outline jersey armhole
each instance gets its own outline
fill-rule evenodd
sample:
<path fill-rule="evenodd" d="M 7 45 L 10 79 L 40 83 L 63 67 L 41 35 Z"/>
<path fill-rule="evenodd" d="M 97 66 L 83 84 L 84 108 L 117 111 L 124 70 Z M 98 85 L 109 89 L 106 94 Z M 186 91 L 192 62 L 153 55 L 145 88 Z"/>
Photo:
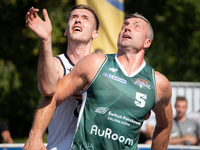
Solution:
<path fill-rule="evenodd" d="M 66 70 L 62 61 L 60 57 L 58 56 L 55 57 L 60 61 L 62 66 L 64 70 L 63 77 L 65 76 L 66 72 Z"/>
<path fill-rule="evenodd" d="M 157 101 L 157 94 L 156 89 L 157 91 L 156 86 L 155 73 L 154 69 L 152 69 L 152 73 L 153 81 L 155 89 L 155 98 L 154 107 L 156 105 Z"/>

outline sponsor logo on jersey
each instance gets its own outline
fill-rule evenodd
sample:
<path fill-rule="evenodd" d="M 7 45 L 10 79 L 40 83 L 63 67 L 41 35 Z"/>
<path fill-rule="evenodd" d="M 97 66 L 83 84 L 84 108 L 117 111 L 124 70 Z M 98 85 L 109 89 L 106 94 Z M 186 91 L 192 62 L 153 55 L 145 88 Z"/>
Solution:
<path fill-rule="evenodd" d="M 113 72 L 117 72 L 119 70 L 116 68 L 109 68 L 109 70 Z"/>
<path fill-rule="evenodd" d="M 90 134 L 104 138 L 106 138 L 110 139 L 114 141 L 118 140 L 120 143 L 123 143 L 130 146 L 133 146 L 133 141 L 134 143 L 133 139 L 129 138 L 126 137 L 122 135 L 118 135 L 117 133 L 113 133 L 112 129 L 108 128 L 107 128 L 104 130 L 98 129 L 98 126 L 97 125 L 93 125 L 91 128 Z"/>
<path fill-rule="evenodd" d="M 111 121 L 122 124 L 128 126 L 130 126 L 132 123 L 137 125 L 141 126 L 141 122 L 138 122 L 132 119 L 120 114 L 114 113 L 110 111 L 108 113 L 108 120 Z"/>
<path fill-rule="evenodd" d="M 135 83 L 137 86 L 138 84 L 141 89 L 144 87 L 148 88 L 146 89 L 151 89 L 151 86 L 150 86 L 148 81 L 141 79 L 137 79 Z"/>
<path fill-rule="evenodd" d="M 94 111 L 97 113 L 101 114 L 105 114 L 109 108 L 103 107 L 99 107 Z"/>
<path fill-rule="evenodd" d="M 74 68 L 67 68 L 68 71 L 71 72 L 71 70 Z"/>
<path fill-rule="evenodd" d="M 107 77 L 116 81 L 126 84 L 128 82 L 124 79 L 120 78 L 108 73 L 103 73 L 103 76 Z"/>
<path fill-rule="evenodd" d="M 85 142 L 81 144 L 79 148 L 79 150 L 94 150 L 94 146 L 90 143 Z"/>

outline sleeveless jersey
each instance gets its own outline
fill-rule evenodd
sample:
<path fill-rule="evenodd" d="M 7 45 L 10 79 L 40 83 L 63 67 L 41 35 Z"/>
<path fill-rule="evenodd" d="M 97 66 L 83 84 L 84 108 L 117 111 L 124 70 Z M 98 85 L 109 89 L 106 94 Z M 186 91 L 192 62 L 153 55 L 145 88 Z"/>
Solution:
<path fill-rule="evenodd" d="M 106 55 L 106 59 L 100 68 L 98 72 L 93 80 L 89 86 L 84 92 L 87 91 L 87 95 L 85 100 L 83 100 L 84 106 L 80 109 L 83 111 L 77 131 L 72 146 L 71 150 L 137 150 L 137 145 L 139 137 L 140 129 L 145 118 L 145 117 L 155 105 L 157 101 L 156 95 L 155 76 L 154 70 L 144 61 L 139 69 L 128 76 L 124 69 L 119 62 L 116 54 L 110 54 Z"/>
<path fill-rule="evenodd" d="M 57 107 L 57 108 L 55 111 L 54 117 L 48 127 L 48 131 L 47 148 L 49 150 L 65 150 L 70 149 L 77 125 L 77 120 L 82 100 L 78 100 L 73 97 L 70 97 L 70 98 Z M 63 76 L 69 73 L 73 67 L 74 65 L 70 60 L 66 54 L 61 54 L 56 57 L 61 61 L 61 63 L 63 66 L 64 70 L 64 74 Z"/>

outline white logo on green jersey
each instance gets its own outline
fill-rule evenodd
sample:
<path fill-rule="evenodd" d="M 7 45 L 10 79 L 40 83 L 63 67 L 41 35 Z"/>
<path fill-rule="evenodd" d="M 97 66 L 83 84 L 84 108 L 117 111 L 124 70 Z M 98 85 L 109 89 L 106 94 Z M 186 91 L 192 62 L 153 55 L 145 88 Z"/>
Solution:
<path fill-rule="evenodd" d="M 113 72 L 117 72 L 119 70 L 116 68 L 109 68 L 109 70 Z"/>
<path fill-rule="evenodd" d="M 94 146 L 90 143 L 85 142 L 81 144 L 79 150 L 94 150 Z"/>
<path fill-rule="evenodd" d="M 133 144 L 133 139 L 127 138 L 122 135 L 118 135 L 117 133 L 113 133 L 112 130 L 113 129 L 107 128 L 104 130 L 98 129 L 98 126 L 97 125 L 93 125 L 91 128 L 90 134 L 94 134 L 95 135 L 103 138 L 107 138 L 112 140 L 114 141 L 118 140 L 121 144 L 122 143 L 132 146 Z"/>
<path fill-rule="evenodd" d="M 124 79 L 120 78 L 108 73 L 103 73 L 103 77 L 104 76 L 108 78 L 112 79 L 119 82 L 126 84 L 128 82 Z"/>
<path fill-rule="evenodd" d="M 103 107 L 98 107 L 95 111 L 96 113 L 105 114 L 109 108 Z"/>

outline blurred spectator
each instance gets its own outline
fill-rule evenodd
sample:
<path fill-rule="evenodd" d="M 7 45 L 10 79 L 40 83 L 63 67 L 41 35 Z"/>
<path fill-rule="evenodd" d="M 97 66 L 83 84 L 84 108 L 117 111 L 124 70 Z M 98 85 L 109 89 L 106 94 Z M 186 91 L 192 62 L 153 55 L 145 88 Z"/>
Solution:
<path fill-rule="evenodd" d="M 11 135 L 5 122 L 1 121 L 0 122 L 0 131 L 1 135 L 0 138 L 0 142 L 1 144 L 3 139 L 4 143 L 13 143 L 13 141 Z"/>
<path fill-rule="evenodd" d="M 147 133 L 146 128 L 146 119 L 143 123 L 143 124 L 140 131 L 140 135 L 138 143 L 140 144 L 144 144 L 146 141 L 146 140 L 150 138 L 150 135 Z"/>
<path fill-rule="evenodd" d="M 179 95 L 176 99 L 175 105 L 176 113 L 176 117 L 174 118 L 170 137 L 169 144 L 174 145 L 196 145 L 200 143 L 200 128 L 198 122 L 195 121 L 195 120 L 187 118 L 185 114 L 186 114 L 187 108 L 187 101 L 185 97 L 179 97 Z"/>
<path fill-rule="evenodd" d="M 199 111 L 196 111 L 188 114 L 188 118 L 190 118 L 197 121 L 199 124 L 200 127 L 200 108 Z"/>
<path fill-rule="evenodd" d="M 103 50 L 101 49 L 95 49 L 94 53 L 104 54 Z"/>
<path fill-rule="evenodd" d="M 142 126 L 140 133 L 139 143 L 147 144 L 151 144 L 152 142 L 153 134 L 156 123 L 155 116 L 155 114 L 152 110 L 151 112 L 151 117 L 150 115 L 149 119 L 145 120 Z"/>

